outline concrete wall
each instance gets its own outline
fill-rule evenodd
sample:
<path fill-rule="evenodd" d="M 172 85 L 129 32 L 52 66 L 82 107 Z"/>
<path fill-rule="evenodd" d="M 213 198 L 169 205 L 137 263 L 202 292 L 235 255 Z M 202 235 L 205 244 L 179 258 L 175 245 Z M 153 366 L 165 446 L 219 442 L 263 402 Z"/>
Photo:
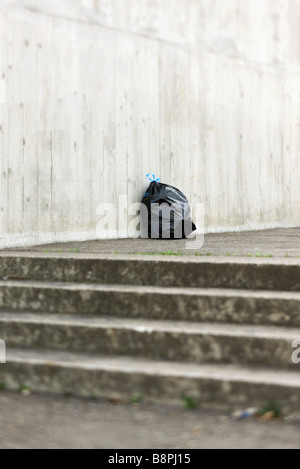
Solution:
<path fill-rule="evenodd" d="M 128 196 L 129 202 L 138 202 L 146 187 L 145 173 L 154 172 L 165 182 L 178 186 L 194 202 L 205 203 L 205 226 L 207 231 L 215 231 L 300 225 L 300 0 L 0 0 L 0 247 L 52 241 L 96 239 L 97 204 L 111 201 L 117 205 L 120 194 Z"/>

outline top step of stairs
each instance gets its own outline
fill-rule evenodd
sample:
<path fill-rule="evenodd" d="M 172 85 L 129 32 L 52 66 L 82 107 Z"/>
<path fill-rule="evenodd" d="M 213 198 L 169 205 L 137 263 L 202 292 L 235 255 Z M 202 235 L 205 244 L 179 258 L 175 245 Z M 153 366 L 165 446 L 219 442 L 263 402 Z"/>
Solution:
<path fill-rule="evenodd" d="M 252 289 L 290 291 L 300 291 L 300 259 L 258 258 L 202 257 L 149 255 L 133 255 L 82 253 L 17 252 L 4 251 L 0 253 L 0 280 L 30 280 L 62 282 L 70 282 L 150 286 L 171 287 L 216 288 Z"/>

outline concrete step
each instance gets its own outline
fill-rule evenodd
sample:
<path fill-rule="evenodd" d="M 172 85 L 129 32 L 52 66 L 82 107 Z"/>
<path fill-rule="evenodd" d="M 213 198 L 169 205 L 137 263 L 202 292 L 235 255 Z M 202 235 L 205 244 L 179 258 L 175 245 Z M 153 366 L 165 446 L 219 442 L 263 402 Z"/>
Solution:
<path fill-rule="evenodd" d="M 55 392 L 87 396 L 130 398 L 133 394 L 142 393 L 149 400 L 179 401 L 184 395 L 192 396 L 204 405 L 217 406 L 250 407 L 274 399 L 285 408 L 294 411 L 299 409 L 300 376 L 297 365 L 291 363 L 292 342 L 300 337 L 300 260 L 188 258 L 181 257 L 81 255 L 32 253 L 28 254 L 0 253 L 0 339 L 6 340 L 8 363 L 0 366 L 0 381 L 12 390 L 24 383 L 37 391 Z"/>
<path fill-rule="evenodd" d="M 15 348 L 65 351 L 83 353 L 141 357 L 158 360 L 182 361 L 200 363 L 223 363 L 256 365 L 271 368 L 289 368 L 294 371 L 299 370 L 291 360 L 292 350 L 292 342 L 300 337 L 300 329 L 277 327 L 254 326 L 166 321 L 135 319 L 104 318 L 81 316 L 14 313 L 2 313 L 0 319 L 0 336 L 6 343 L 8 350 Z"/>
<path fill-rule="evenodd" d="M 250 290 L 155 287 L 115 285 L 81 284 L 28 281 L 0 281 L 0 310 L 27 311 L 36 311 L 53 314 L 57 313 L 66 314 L 87 314 L 133 318 L 161 319 L 244 324 L 254 324 L 279 325 L 291 327 L 300 327 L 300 292 L 262 291 L 254 291 Z"/>
<path fill-rule="evenodd" d="M 163 287 L 185 287 L 251 289 L 300 291 L 300 259 L 247 258 L 164 256 L 91 254 L 41 253 L 0 252 L 0 279 L 21 280 L 41 280 L 59 282 L 85 282 L 108 284 L 159 286 Z"/>
<path fill-rule="evenodd" d="M 287 412 L 299 412 L 300 398 L 300 373 L 229 365 L 203 365 L 149 360 L 126 357 L 99 356 L 36 350 L 8 350 L 8 363 L 0 366 L 0 382 L 5 383 L 8 389 L 14 389 L 25 384 L 35 391 L 71 394 L 90 397 L 115 397 L 127 399 L 141 392 L 146 400 L 153 401 L 179 402 L 184 396 L 192 397 L 200 402 L 203 407 L 241 408 L 256 406 L 260 407 L 266 402 L 274 399 Z"/>

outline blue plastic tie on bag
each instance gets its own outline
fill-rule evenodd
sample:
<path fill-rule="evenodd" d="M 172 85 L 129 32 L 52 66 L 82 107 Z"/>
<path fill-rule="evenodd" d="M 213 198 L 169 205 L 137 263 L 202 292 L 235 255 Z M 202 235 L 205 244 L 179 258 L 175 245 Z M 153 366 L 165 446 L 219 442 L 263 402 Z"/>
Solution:
<path fill-rule="evenodd" d="M 148 173 L 146 177 L 152 182 L 160 182 L 160 178 L 156 178 L 155 174 L 153 173 Z"/>

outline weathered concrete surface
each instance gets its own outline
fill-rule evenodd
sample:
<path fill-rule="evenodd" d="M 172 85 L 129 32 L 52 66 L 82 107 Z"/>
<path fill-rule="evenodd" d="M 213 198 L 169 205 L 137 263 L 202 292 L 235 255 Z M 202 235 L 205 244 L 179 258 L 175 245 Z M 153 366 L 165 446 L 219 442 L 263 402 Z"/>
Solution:
<path fill-rule="evenodd" d="M 100 203 L 112 202 L 116 210 L 119 236 L 127 237 L 127 227 L 119 196 L 127 197 L 129 204 L 140 201 L 147 185 L 144 175 L 154 171 L 163 181 L 179 187 L 193 204 L 201 202 L 205 204 L 205 228 L 209 231 L 263 228 L 281 226 L 299 226 L 300 166 L 298 157 L 300 116 L 299 1 L 265 0 L 261 2 L 248 0 L 142 0 L 69 0 L 0 0 L 0 247 L 6 247 L 58 241 L 94 239 L 101 216 L 96 210 Z M 116 237 L 112 229 L 103 237 Z"/>
<path fill-rule="evenodd" d="M 223 407 L 260 405 L 275 398 L 287 411 L 299 411 L 300 378 L 298 365 L 291 363 L 294 341 L 300 338 L 300 303 L 299 274 L 300 258 L 239 258 L 228 256 L 186 256 L 111 254 L 118 240 L 110 243 L 110 255 L 96 251 L 103 249 L 102 241 L 84 245 L 85 252 L 64 245 L 63 249 L 36 247 L 31 252 L 17 251 L 1 251 L 0 256 L 0 337 L 5 338 L 7 345 L 7 364 L 0 367 L 0 381 L 10 389 L 15 389 L 21 384 L 26 384 L 39 392 L 70 393 L 82 396 L 119 397 L 127 400 L 133 393 L 144 393 L 147 400 L 179 402 L 184 394 L 194 397 L 204 406 Z M 124 253 L 136 246 L 134 241 L 123 241 Z M 263 236 L 263 246 L 267 245 L 267 236 Z M 145 244 L 145 248 L 153 244 L 149 239 Z M 299 231 L 291 230 L 294 238 Z M 104 250 L 109 248 L 105 241 Z M 258 233 L 253 233 L 260 240 Z"/>
<path fill-rule="evenodd" d="M 211 449 L 221 448 L 228 449 L 297 449 L 299 445 L 300 421 L 294 420 L 289 422 L 282 419 L 270 421 L 266 423 L 253 419 L 237 421 L 226 414 L 202 410 L 189 411 L 177 406 L 157 404 L 113 405 L 102 400 L 94 402 L 90 400 L 33 395 L 26 397 L 18 394 L 0 393 L 1 416 L 0 437 L 0 449 L 22 448 L 59 449 L 65 448 L 124 449 Z"/>
<path fill-rule="evenodd" d="M 206 323 L 189 323 L 181 321 L 157 321 L 141 319 L 136 320 L 98 317 L 94 318 L 82 317 L 16 313 L 2 313 L 0 317 L 0 336 L 9 349 L 15 348 L 77 352 L 81 351 L 92 354 L 104 354 L 110 356 L 131 356 L 151 359 L 192 362 L 197 363 L 216 363 L 264 366 L 268 368 L 289 368 L 295 370 L 295 365 L 291 359 L 291 345 L 295 339 L 300 336 L 300 329 L 238 325 Z"/>
<path fill-rule="evenodd" d="M 80 353 L 13 349 L 8 352 L 7 362 L 0 370 L 0 378 L 9 390 L 15 390 L 25 384 L 37 392 L 49 392 L 61 394 L 68 394 L 86 397 L 110 397 L 129 399 L 133 395 L 143 394 L 146 401 L 159 401 L 179 403 L 184 396 L 194 397 L 204 407 L 209 408 L 232 409 L 236 406 L 261 406 L 273 399 L 281 406 L 284 412 L 298 412 L 300 404 L 300 374 L 294 371 L 276 370 L 269 370 L 265 368 L 217 364 L 201 364 L 153 360 L 128 357 L 113 357 Z"/>
<path fill-rule="evenodd" d="M 16 252 L 42 252 L 45 254 L 54 252 L 73 253 L 75 258 L 78 252 L 87 254 L 91 253 L 108 254 L 157 253 L 172 251 L 176 253 L 179 251 L 186 255 L 193 255 L 197 254 L 205 256 L 209 255 L 216 256 L 239 256 L 243 257 L 250 256 L 272 256 L 276 258 L 295 257 L 300 258 L 300 229 L 294 228 L 288 229 L 276 229 L 256 231 L 237 232 L 235 233 L 206 234 L 204 238 L 204 245 L 200 250 L 195 243 L 195 249 L 193 249 L 193 240 L 189 241 L 189 248 L 187 248 L 187 240 L 151 240 L 147 239 L 97 240 L 86 242 L 56 243 L 16 249 Z"/>
<path fill-rule="evenodd" d="M 293 291 L 300 292 L 300 259 L 213 257 L 127 255 L 85 254 L 57 253 L 26 253 L 0 252 L 0 277 L 3 287 L 11 285 L 13 287 L 28 285 L 19 283 L 24 280 L 36 281 L 35 288 L 40 282 L 73 283 L 86 283 L 85 289 L 89 284 L 134 286 L 157 287 L 222 288 L 253 290 L 272 290 Z M 6 281 L 19 282 L 10 284 Z"/>
<path fill-rule="evenodd" d="M 143 318 L 190 321 L 202 321 L 207 322 L 214 321 L 223 323 L 279 325 L 294 327 L 300 327 L 300 292 L 283 292 L 219 289 L 139 287 L 73 284 L 60 284 L 40 282 L 19 281 L 0 281 L 0 310 L 47 313 L 54 314 L 80 314 L 110 316 L 133 318 Z"/>

